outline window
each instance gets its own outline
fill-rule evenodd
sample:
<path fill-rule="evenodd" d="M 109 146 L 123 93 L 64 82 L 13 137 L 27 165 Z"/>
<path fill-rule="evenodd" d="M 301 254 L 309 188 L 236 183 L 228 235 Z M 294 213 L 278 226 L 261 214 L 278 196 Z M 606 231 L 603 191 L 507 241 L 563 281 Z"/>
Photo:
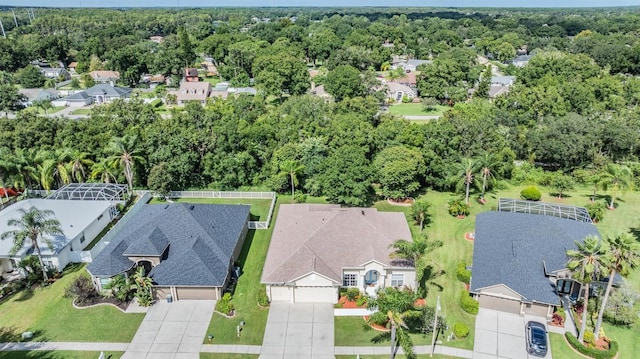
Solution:
<path fill-rule="evenodd" d="M 84 243 L 85 239 L 84 233 L 80 239 L 80 243 Z"/>
<path fill-rule="evenodd" d="M 404 285 L 404 274 L 392 274 L 391 277 L 391 286 L 396 287 L 400 287 Z"/>
<path fill-rule="evenodd" d="M 357 274 L 344 274 L 343 279 L 343 286 L 348 287 L 356 287 L 357 285 Z"/>

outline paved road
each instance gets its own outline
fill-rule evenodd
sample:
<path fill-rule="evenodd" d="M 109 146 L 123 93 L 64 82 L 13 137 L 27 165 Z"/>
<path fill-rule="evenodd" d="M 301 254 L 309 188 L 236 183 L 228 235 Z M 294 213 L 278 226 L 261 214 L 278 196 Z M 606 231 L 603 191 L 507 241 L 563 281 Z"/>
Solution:
<path fill-rule="evenodd" d="M 523 317 L 513 314 L 480 308 L 476 320 L 473 359 L 521 359 L 525 358 L 534 359 L 538 358 L 528 354 L 526 350 L 525 329 L 525 322 L 531 320 L 535 320 L 546 324 L 546 318 L 536 317 L 527 315 Z M 551 351 L 549 347 L 546 359 L 552 359 Z"/>
<path fill-rule="evenodd" d="M 426 121 L 433 120 L 437 119 L 441 117 L 440 115 L 435 115 L 415 116 L 410 116 L 408 115 L 403 117 L 406 119 L 412 121 Z"/>

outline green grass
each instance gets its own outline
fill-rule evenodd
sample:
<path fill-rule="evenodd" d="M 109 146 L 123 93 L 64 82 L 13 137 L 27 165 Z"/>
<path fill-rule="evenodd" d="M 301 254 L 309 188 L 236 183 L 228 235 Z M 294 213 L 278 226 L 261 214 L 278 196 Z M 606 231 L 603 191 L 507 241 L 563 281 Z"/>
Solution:
<path fill-rule="evenodd" d="M 206 82 L 210 83 L 212 87 L 214 87 L 220 82 L 221 82 L 220 78 L 218 76 L 210 77 L 205 76 L 204 78 L 203 76 L 203 81 Z"/>
<path fill-rule="evenodd" d="M 393 114 L 404 116 L 439 116 L 443 114 L 450 107 L 440 105 L 436 105 L 434 111 L 430 111 L 428 112 L 423 110 L 423 105 L 420 103 L 402 103 L 389 106 L 389 112 Z"/>
<path fill-rule="evenodd" d="M 0 359 L 22 359 L 26 358 L 43 359 L 97 359 L 101 352 L 93 351 L 13 351 L 11 352 L 0 352 Z M 119 358 L 124 354 L 121 352 L 105 352 L 105 358 L 110 359 L 117 359 Z"/>
<path fill-rule="evenodd" d="M 200 353 L 200 358 L 203 359 L 256 359 L 260 356 L 259 355 L 253 354 L 241 354 L 219 353 Z"/>
<path fill-rule="evenodd" d="M 92 111 L 92 109 L 83 108 L 79 108 L 79 109 L 74 110 L 69 114 L 74 115 L 90 115 Z"/>
<path fill-rule="evenodd" d="M 207 333 L 214 336 L 213 340 L 204 339 L 204 344 L 237 344 L 258 345 L 262 344 L 268 315 L 268 309 L 258 307 L 257 302 L 257 293 L 263 286 L 260 282 L 261 275 L 278 209 L 277 204 L 273 216 L 272 224 L 268 230 L 250 230 L 248 234 L 238 261 L 242 267 L 243 273 L 239 279 L 233 298 L 233 302 L 236 309 L 236 318 L 228 319 L 216 313 L 212 317 Z M 236 337 L 236 327 L 241 320 L 246 322 L 240 337 Z"/>
<path fill-rule="evenodd" d="M 580 359 L 584 358 L 583 356 L 573 350 L 567 342 L 563 335 L 555 333 L 549 333 L 550 346 L 552 353 L 552 357 L 556 358 L 569 359 Z"/>
<path fill-rule="evenodd" d="M 251 206 L 250 212 L 252 219 L 250 220 L 266 221 L 271 203 L 271 199 L 246 199 L 238 198 L 240 199 L 228 198 L 179 198 L 172 201 L 179 203 L 213 204 L 245 204 Z M 154 198 L 148 203 L 153 204 L 164 204 L 168 202 L 158 198 Z"/>
<path fill-rule="evenodd" d="M 384 338 L 383 340 L 374 343 L 374 338 L 384 333 L 373 329 L 366 323 L 362 317 L 358 316 L 348 316 L 344 317 L 334 317 L 335 331 L 334 330 L 335 346 L 390 346 L 390 338 Z M 414 334 L 410 334 L 415 346 L 424 345 L 431 345 L 431 335 Z"/>
<path fill-rule="evenodd" d="M 72 299 L 64 297 L 65 288 L 77 277 L 81 275 L 88 275 L 83 266 L 76 266 L 65 275 L 49 287 L 21 291 L 0 304 L 0 327 L 3 331 L 2 337 L 11 341 L 20 341 L 20 334 L 25 331 L 31 331 L 35 333 L 33 341 L 53 341 L 62 342 L 67 341 L 90 342 L 130 342 L 133 337 L 145 314 L 126 314 L 117 309 L 110 306 L 101 306 L 85 309 L 75 309 L 72 305 Z"/>

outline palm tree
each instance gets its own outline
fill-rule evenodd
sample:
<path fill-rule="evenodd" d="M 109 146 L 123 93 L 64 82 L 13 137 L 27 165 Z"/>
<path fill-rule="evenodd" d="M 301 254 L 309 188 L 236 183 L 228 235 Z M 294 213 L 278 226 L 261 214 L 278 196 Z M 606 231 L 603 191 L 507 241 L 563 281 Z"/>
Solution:
<path fill-rule="evenodd" d="M 395 358 L 398 346 L 402 347 L 407 358 L 415 358 L 412 341 L 407 332 L 408 327 L 404 320 L 407 315 L 417 314 L 413 304 L 415 299 L 413 292 L 409 290 L 400 290 L 390 287 L 386 287 L 376 298 L 371 298 L 368 302 L 368 308 L 371 310 L 377 310 L 387 315 L 387 322 L 391 330 L 391 348 L 390 359 Z"/>
<path fill-rule="evenodd" d="M 44 100 L 38 100 L 33 102 L 33 105 L 41 109 L 45 112 L 45 115 L 48 115 L 48 110 L 53 108 L 52 103 L 51 105 L 51 100 L 46 99 Z"/>
<path fill-rule="evenodd" d="M 292 196 L 292 202 L 295 198 L 295 187 L 298 183 L 298 176 L 304 168 L 304 165 L 300 164 L 297 160 L 286 160 L 281 162 L 279 167 L 281 172 L 278 175 L 278 177 L 286 176 L 290 177 L 291 190 Z"/>
<path fill-rule="evenodd" d="M 141 152 L 136 148 L 137 142 L 137 136 L 124 135 L 126 136 L 112 138 L 105 151 L 110 155 L 107 160 L 110 162 L 113 167 L 122 169 L 128 184 L 129 190 L 133 189 L 134 170 L 136 163 L 145 163 L 144 159 L 141 155 Z"/>
<path fill-rule="evenodd" d="M 6 187 L 7 180 L 8 180 L 10 175 L 12 175 L 16 168 L 15 164 L 12 160 L 13 156 L 10 150 L 5 147 L 1 147 L 0 150 L 0 188 L 3 190 L 5 198 L 8 199 L 8 195 Z"/>
<path fill-rule="evenodd" d="M 95 163 L 91 166 L 91 179 L 95 180 L 99 178 L 101 182 L 106 183 L 118 183 L 117 178 L 116 169 L 111 165 L 114 165 L 107 160 L 108 159 L 104 159 L 99 162 Z"/>
<path fill-rule="evenodd" d="M 476 172 L 477 164 L 473 159 L 469 158 L 463 158 L 460 163 L 455 164 L 454 167 L 455 174 L 452 180 L 455 184 L 456 182 L 458 187 L 465 187 L 465 203 L 469 204 L 470 187 L 474 182 L 475 179 L 474 174 Z"/>
<path fill-rule="evenodd" d="M 73 151 L 69 148 L 61 148 L 54 151 L 43 150 L 37 153 L 35 160 L 39 163 L 38 167 L 40 174 L 40 180 L 43 187 L 47 190 L 51 190 L 51 185 L 55 182 L 58 186 L 71 183 L 72 179 L 71 172 L 71 163 Z"/>
<path fill-rule="evenodd" d="M 395 250 L 390 254 L 390 258 L 400 258 L 410 260 L 414 266 L 417 266 L 421 259 L 427 254 L 444 244 L 440 241 L 428 241 L 427 236 L 425 235 L 420 235 L 411 241 L 400 239 L 395 241 L 390 247 Z"/>
<path fill-rule="evenodd" d="M 430 202 L 424 201 L 416 201 L 411 207 L 410 213 L 413 219 L 419 224 L 420 228 L 420 232 L 422 232 L 424 227 L 425 220 L 429 219 L 428 218 L 428 211 L 431 206 Z"/>
<path fill-rule="evenodd" d="M 13 157 L 16 168 L 16 173 L 19 178 L 19 182 L 21 181 L 24 188 L 32 188 L 33 181 L 38 181 L 37 169 L 34 167 L 36 163 L 34 154 L 35 152 L 31 150 L 27 149 L 16 149 Z"/>
<path fill-rule="evenodd" d="M 610 187 L 612 191 L 612 195 L 609 207 L 610 209 L 614 209 L 614 202 L 618 191 L 624 192 L 633 187 L 633 173 L 628 166 L 609 163 L 605 168 L 605 170 L 601 175 L 600 180 L 600 184 L 605 191 Z"/>
<path fill-rule="evenodd" d="M 609 237 L 605 240 L 608 244 L 609 268 L 610 271 L 607 285 L 598 315 L 598 317 L 594 331 L 594 336 L 598 339 L 604 313 L 611 290 L 614 280 L 615 274 L 619 273 L 624 276 L 628 275 L 630 271 L 640 265 L 640 245 L 629 233 L 624 233 L 613 237 Z"/>
<path fill-rule="evenodd" d="M 493 155 L 487 152 L 479 158 L 478 162 L 478 166 L 480 170 L 480 174 L 482 178 L 482 187 L 481 200 L 484 204 L 485 200 L 485 192 L 489 185 L 496 181 L 494 170 L 498 163 L 495 159 Z"/>
<path fill-rule="evenodd" d="M 84 182 L 86 178 L 86 170 L 85 166 L 90 166 L 95 163 L 89 158 L 89 153 L 80 151 L 74 149 L 70 154 L 71 158 L 68 164 L 70 168 L 70 172 L 71 178 L 77 182 Z"/>
<path fill-rule="evenodd" d="M 13 238 L 13 245 L 10 251 L 10 255 L 15 255 L 24 245 L 27 239 L 31 241 L 31 245 L 35 250 L 43 272 L 45 283 L 48 279 L 41 254 L 40 246 L 37 239 L 42 239 L 49 249 L 53 249 L 53 244 L 47 236 L 59 235 L 63 234 L 60 223 L 56 218 L 49 218 L 55 214 L 50 210 L 40 210 L 34 207 L 27 209 L 22 208 L 17 211 L 21 214 L 21 219 L 11 219 L 7 222 L 7 226 L 12 227 L 17 227 L 17 229 L 6 231 L 0 235 L 0 240 L 5 240 L 11 237 Z"/>
<path fill-rule="evenodd" d="M 406 358 L 416 358 L 415 354 L 413 350 L 413 344 L 408 334 L 405 330 L 408 328 L 404 321 L 403 321 L 401 313 L 395 312 L 391 310 L 387 311 L 387 315 L 391 329 L 391 348 L 390 359 L 394 359 L 396 355 L 398 343 L 402 347 L 405 353 Z"/>
<path fill-rule="evenodd" d="M 589 296 L 589 289 L 590 283 L 599 277 L 603 269 L 607 267 L 607 258 L 605 255 L 604 249 L 600 240 L 597 236 L 591 235 L 585 238 L 582 242 L 578 241 L 575 242 L 577 249 L 571 249 L 566 252 L 569 259 L 567 264 L 567 268 L 572 271 L 574 278 L 582 283 L 584 292 L 582 320 L 578 339 L 581 343 L 583 342 L 587 319 L 587 308 Z"/>

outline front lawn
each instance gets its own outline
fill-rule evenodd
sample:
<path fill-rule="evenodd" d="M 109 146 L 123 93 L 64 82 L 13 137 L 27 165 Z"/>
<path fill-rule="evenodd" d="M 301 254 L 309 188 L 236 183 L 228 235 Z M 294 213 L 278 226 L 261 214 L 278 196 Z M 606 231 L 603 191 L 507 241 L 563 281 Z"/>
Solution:
<path fill-rule="evenodd" d="M 178 203 L 212 204 L 241 204 L 250 205 L 251 220 L 256 221 L 266 221 L 271 203 L 271 199 L 253 199 L 231 198 L 179 198 L 171 201 Z M 152 198 L 149 204 L 166 204 L 167 202 L 159 198 Z"/>
<path fill-rule="evenodd" d="M 549 333 L 549 342 L 552 353 L 552 357 L 556 358 L 569 359 L 580 359 L 584 358 L 581 354 L 577 353 L 573 349 L 567 342 L 564 336 L 560 334 L 554 333 Z"/>
<path fill-rule="evenodd" d="M 0 359 L 22 359 L 26 358 L 41 359 L 94 359 L 99 358 L 100 352 L 92 351 L 14 351 L 10 352 L 0 352 Z M 122 352 L 104 352 L 106 359 L 119 359 L 123 354 Z"/>
<path fill-rule="evenodd" d="M 69 114 L 74 115 L 90 115 L 92 111 L 92 109 L 90 108 L 81 108 L 74 110 Z"/>
<path fill-rule="evenodd" d="M 363 317 L 357 316 L 341 316 L 334 318 L 335 330 L 335 346 L 390 346 L 390 337 L 386 338 L 380 342 L 374 343 L 373 339 L 385 332 L 378 331 L 372 328 L 364 321 Z M 414 346 L 431 345 L 431 335 L 414 334 L 410 334 L 413 341 Z"/>
<path fill-rule="evenodd" d="M 213 314 L 207 333 L 213 335 L 213 339 L 204 338 L 204 344 L 235 344 L 262 345 L 269 309 L 265 308 L 260 308 L 257 303 L 257 296 L 259 291 L 263 286 L 260 282 L 261 275 L 278 209 L 277 203 L 271 224 L 268 230 L 249 230 L 242 251 L 238 260 L 242 268 L 242 274 L 239 279 L 233 298 L 233 302 L 236 309 L 236 318 L 228 319 L 217 313 Z M 236 326 L 243 320 L 246 324 L 243 328 L 242 335 L 238 338 L 236 334 Z"/>
<path fill-rule="evenodd" d="M 85 265 L 76 265 L 63 277 L 48 287 L 21 291 L 0 304 L 0 327 L 4 329 L 3 338 L 16 342 L 20 340 L 21 333 L 27 331 L 35 332 L 33 341 L 76 342 L 130 342 L 133 337 L 145 314 L 126 314 L 117 309 L 110 306 L 101 306 L 85 309 L 75 309 L 72 305 L 72 299 L 63 297 L 66 288 L 77 276 L 89 274 L 84 270 Z"/>
<path fill-rule="evenodd" d="M 445 111 L 449 109 L 450 107 L 439 105 L 434 106 L 434 111 L 424 111 L 422 103 L 402 103 L 389 106 L 389 112 L 393 114 L 404 116 L 438 116 L 442 115 Z"/>
<path fill-rule="evenodd" d="M 338 359 L 358 359 L 356 358 L 365 359 L 385 359 L 389 358 L 389 355 L 362 355 L 358 356 L 354 355 L 336 355 L 335 358 Z M 454 357 L 435 354 L 431 357 L 425 354 L 426 355 L 418 355 L 418 358 L 425 358 L 446 359 L 456 359 L 459 357 Z M 394 357 L 397 359 L 404 359 L 407 357 L 403 354 L 399 354 Z"/>

